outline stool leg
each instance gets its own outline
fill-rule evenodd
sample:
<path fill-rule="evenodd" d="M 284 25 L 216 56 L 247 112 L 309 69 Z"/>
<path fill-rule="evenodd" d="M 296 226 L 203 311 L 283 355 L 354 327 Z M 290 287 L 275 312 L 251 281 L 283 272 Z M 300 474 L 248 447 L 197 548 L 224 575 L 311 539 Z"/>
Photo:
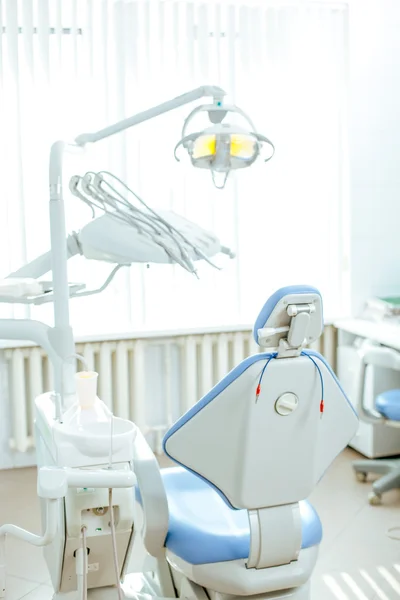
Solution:
<path fill-rule="evenodd" d="M 352 466 L 357 476 L 360 481 L 366 481 L 368 473 L 371 473 L 381 475 L 385 475 L 397 469 L 400 465 L 397 461 L 383 460 L 360 460 L 353 462 Z"/>
<path fill-rule="evenodd" d="M 385 475 L 375 482 L 372 487 L 374 492 L 379 495 L 382 495 L 384 492 L 400 488 L 400 468 L 398 467 L 397 469 Z"/>

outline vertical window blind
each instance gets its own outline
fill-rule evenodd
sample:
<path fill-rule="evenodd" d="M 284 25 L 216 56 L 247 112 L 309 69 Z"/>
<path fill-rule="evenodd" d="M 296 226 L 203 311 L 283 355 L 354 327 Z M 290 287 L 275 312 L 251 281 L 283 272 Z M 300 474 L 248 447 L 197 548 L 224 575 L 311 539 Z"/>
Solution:
<path fill-rule="evenodd" d="M 172 150 L 181 136 L 183 121 L 192 107 L 181 108 L 86 149 L 85 154 L 66 159 L 66 206 L 68 231 L 76 230 L 92 217 L 88 208 L 68 193 L 68 177 L 101 168 L 114 172 L 155 208 L 170 208 L 218 234 L 222 242 L 238 253 L 234 260 L 218 257 L 220 272 L 206 264 L 199 266 L 199 281 L 176 265 L 135 265 L 119 272 L 113 285 L 101 295 L 71 301 L 71 320 L 76 334 L 214 326 L 252 322 L 262 303 L 279 286 L 304 282 L 319 287 L 325 299 L 325 315 L 338 316 L 346 307 L 346 140 L 347 10 L 344 4 L 306 2 L 155 0 L 0 0 L 0 278 L 49 249 L 48 188 L 48 162 L 51 143 L 59 139 L 71 140 L 80 133 L 95 130 L 204 84 L 219 85 L 227 91 L 229 100 L 248 112 L 259 132 L 270 138 L 277 148 L 274 159 L 230 176 L 224 192 L 213 188 L 210 172 L 192 168 L 187 159 L 176 164 Z M 88 288 L 98 285 L 109 271 L 108 265 L 77 258 L 69 262 L 70 281 L 85 281 Z M 52 305 L 29 308 L 0 304 L 0 317 L 31 317 L 52 323 Z"/>

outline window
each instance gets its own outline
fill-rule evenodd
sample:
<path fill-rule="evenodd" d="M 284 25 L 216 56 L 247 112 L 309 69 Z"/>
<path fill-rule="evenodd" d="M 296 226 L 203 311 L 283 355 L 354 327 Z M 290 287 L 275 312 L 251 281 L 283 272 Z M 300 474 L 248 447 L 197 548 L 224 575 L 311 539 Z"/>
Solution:
<path fill-rule="evenodd" d="M 139 266 L 120 271 L 113 285 L 100 296 L 71 301 L 71 320 L 77 334 L 191 327 L 251 322 L 265 300 L 278 286 L 295 283 L 309 283 L 320 287 L 325 299 L 325 315 L 338 315 L 344 309 L 342 224 L 346 207 L 345 164 L 346 57 L 345 52 L 346 11 L 333 6 L 296 3 L 274 5 L 267 2 L 208 2 L 159 0 L 49 1 L 3 2 L 0 27 L 0 171 L 4 173 L 0 204 L 0 265 L 2 277 L 49 248 L 48 195 L 47 175 L 49 147 L 57 139 L 70 139 L 83 131 L 93 130 L 205 83 L 220 85 L 228 91 L 231 99 L 249 114 L 259 130 L 276 144 L 276 154 L 272 161 L 231 176 L 224 192 L 213 189 L 210 173 L 174 161 L 172 148 L 180 138 L 182 124 L 191 107 L 175 111 L 90 148 L 84 157 L 71 157 L 66 164 L 66 189 L 69 175 L 106 168 L 116 173 L 155 208 L 171 208 L 217 233 L 238 255 L 234 261 L 218 257 L 221 272 L 200 264 L 200 281 L 176 266 Z M 69 264 L 71 281 L 83 281 L 91 288 L 103 280 L 110 266 L 73 258 Z M 66 192 L 67 230 L 76 230 L 91 217 L 87 208 Z M 32 317 L 51 322 L 52 306 L 31 308 Z M 26 316 L 26 308 L 0 306 L 3 315 Z"/>

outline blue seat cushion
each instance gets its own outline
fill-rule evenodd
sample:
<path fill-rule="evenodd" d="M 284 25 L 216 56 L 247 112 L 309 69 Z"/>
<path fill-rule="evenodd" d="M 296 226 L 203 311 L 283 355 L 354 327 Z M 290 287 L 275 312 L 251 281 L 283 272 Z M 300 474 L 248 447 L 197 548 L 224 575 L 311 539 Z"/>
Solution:
<path fill-rule="evenodd" d="M 389 420 L 396 421 L 400 421 L 400 389 L 393 389 L 384 392 L 377 396 L 375 404 L 376 410 Z"/>
<path fill-rule="evenodd" d="M 181 467 L 161 470 L 168 500 L 169 514 L 169 528 L 165 546 L 177 556 L 193 565 L 229 561 L 248 558 L 250 549 L 250 528 L 247 510 L 237 510 L 230 508 L 217 492 L 201 478 Z M 322 538 L 322 528 L 320 520 L 316 512 L 309 502 L 303 500 L 300 504 L 302 524 L 302 548 L 306 548 L 319 544 Z"/>

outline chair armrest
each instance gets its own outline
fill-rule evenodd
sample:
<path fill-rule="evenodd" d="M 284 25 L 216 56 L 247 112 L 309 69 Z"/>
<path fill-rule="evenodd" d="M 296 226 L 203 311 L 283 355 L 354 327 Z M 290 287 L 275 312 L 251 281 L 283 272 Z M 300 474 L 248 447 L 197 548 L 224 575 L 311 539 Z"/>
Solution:
<path fill-rule="evenodd" d="M 144 545 L 148 553 L 155 557 L 161 557 L 164 553 L 164 545 L 168 530 L 169 518 L 167 497 L 162 479 L 160 469 L 157 460 L 142 433 L 138 429 L 134 444 L 134 450 L 133 467 L 137 480 L 137 484 L 141 498 L 144 518 L 142 533 Z"/>

